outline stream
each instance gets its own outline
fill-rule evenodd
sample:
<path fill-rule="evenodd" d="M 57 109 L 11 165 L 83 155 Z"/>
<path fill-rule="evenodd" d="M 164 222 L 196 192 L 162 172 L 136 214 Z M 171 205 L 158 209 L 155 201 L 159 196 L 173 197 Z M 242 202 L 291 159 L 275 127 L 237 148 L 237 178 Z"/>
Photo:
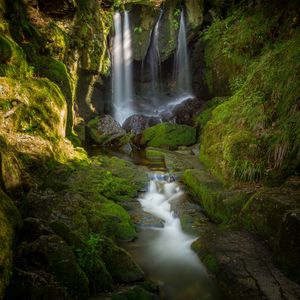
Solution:
<path fill-rule="evenodd" d="M 178 174 L 169 174 L 162 159 L 149 160 L 141 153 L 137 153 L 133 156 L 129 156 L 116 152 L 105 152 L 106 155 L 114 155 L 126 160 L 129 160 L 136 164 L 147 168 L 149 180 L 148 186 L 145 192 L 139 194 L 138 201 L 140 204 L 134 208 L 140 211 L 136 213 L 141 216 L 137 224 L 138 230 L 138 237 L 135 241 L 123 243 L 120 245 L 129 252 L 145 273 L 146 278 L 158 284 L 160 288 L 160 299 L 165 300 L 220 300 L 224 298 L 220 296 L 217 288 L 209 277 L 205 267 L 191 248 L 192 243 L 197 239 L 197 236 L 185 232 L 182 227 L 178 211 L 183 209 L 187 206 L 193 206 L 189 197 L 182 186 L 176 178 Z M 90 155 L 96 155 L 102 152 L 97 149 L 89 149 Z"/>
<path fill-rule="evenodd" d="M 177 182 L 168 176 L 167 173 L 157 172 L 149 173 L 150 181 L 147 192 L 141 195 L 138 199 L 144 212 L 146 212 L 164 221 L 162 227 L 156 224 L 139 227 L 139 237 L 135 242 L 127 244 L 126 248 L 133 256 L 137 262 L 142 268 L 148 278 L 159 284 L 161 292 L 161 299 L 170 300 L 190 300 L 219 299 L 216 294 L 215 288 L 209 279 L 205 268 L 197 256 L 191 249 L 191 245 L 196 238 L 182 231 L 180 220 L 172 210 L 173 204 L 183 199 L 184 193 Z"/>

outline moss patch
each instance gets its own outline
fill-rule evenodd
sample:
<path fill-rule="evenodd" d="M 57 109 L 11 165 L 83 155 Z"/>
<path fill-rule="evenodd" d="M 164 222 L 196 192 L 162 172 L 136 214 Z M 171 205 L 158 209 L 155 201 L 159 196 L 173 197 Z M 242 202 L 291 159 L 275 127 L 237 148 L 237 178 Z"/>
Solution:
<path fill-rule="evenodd" d="M 180 145 L 191 145 L 196 143 L 196 129 L 186 125 L 182 125 L 166 123 L 162 123 L 148 128 L 142 133 L 141 144 L 152 147 L 171 147 L 175 148 Z"/>

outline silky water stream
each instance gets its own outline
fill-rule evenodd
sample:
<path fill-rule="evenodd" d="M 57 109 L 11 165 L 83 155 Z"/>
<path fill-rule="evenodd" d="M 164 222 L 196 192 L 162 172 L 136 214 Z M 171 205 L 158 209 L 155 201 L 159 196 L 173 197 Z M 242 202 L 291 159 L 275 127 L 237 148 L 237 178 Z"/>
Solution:
<path fill-rule="evenodd" d="M 146 192 L 140 195 L 139 200 L 142 210 L 161 220 L 161 222 L 153 222 L 153 224 L 143 224 L 139 226 L 139 235 L 137 240 L 131 243 L 127 244 L 126 248 L 142 268 L 148 278 L 159 284 L 161 293 L 161 299 L 168 300 L 213 300 L 220 299 L 212 283 L 209 278 L 205 268 L 195 253 L 191 250 L 191 245 L 196 237 L 183 232 L 179 218 L 171 208 L 177 203 L 181 201 L 186 201 L 186 196 L 184 192 L 176 181 L 166 173 L 160 172 L 151 172 L 149 175 L 150 180 L 148 188 Z"/>

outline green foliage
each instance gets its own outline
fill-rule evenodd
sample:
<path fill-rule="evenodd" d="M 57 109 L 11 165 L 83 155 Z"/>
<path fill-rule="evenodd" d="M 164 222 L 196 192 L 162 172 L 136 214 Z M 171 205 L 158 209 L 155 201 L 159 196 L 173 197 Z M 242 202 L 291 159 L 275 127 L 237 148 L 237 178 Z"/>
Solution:
<path fill-rule="evenodd" d="M 134 32 L 138 33 L 142 33 L 143 30 L 141 26 L 138 26 L 134 28 Z"/>
<path fill-rule="evenodd" d="M 299 77 L 300 69 L 300 49 L 299 30 L 295 27 L 289 28 L 289 36 L 283 34 L 289 25 L 294 21 L 287 19 L 284 26 L 278 27 L 281 11 L 277 14 L 270 16 L 266 6 L 262 9 L 253 8 L 243 9 L 236 9 L 224 20 L 216 19 L 212 26 L 206 31 L 204 37 L 208 43 L 206 54 L 211 88 L 217 93 L 228 93 L 229 86 L 233 95 L 226 101 L 215 106 L 213 104 L 199 115 L 197 120 L 202 129 L 200 158 L 212 171 L 215 175 L 245 181 L 267 180 L 292 174 L 299 168 L 300 160 L 300 122 L 300 114 L 297 108 L 300 91 Z M 229 82 L 228 86 L 224 85 L 225 81 Z"/>
<path fill-rule="evenodd" d="M 99 258 L 100 260 L 99 254 L 101 251 L 101 243 L 103 240 L 99 235 L 95 234 L 91 234 L 88 238 L 86 242 L 86 247 L 84 248 L 75 248 L 74 251 L 77 257 L 77 261 L 82 268 L 85 269 L 91 269 L 95 267 L 99 264 Z"/>

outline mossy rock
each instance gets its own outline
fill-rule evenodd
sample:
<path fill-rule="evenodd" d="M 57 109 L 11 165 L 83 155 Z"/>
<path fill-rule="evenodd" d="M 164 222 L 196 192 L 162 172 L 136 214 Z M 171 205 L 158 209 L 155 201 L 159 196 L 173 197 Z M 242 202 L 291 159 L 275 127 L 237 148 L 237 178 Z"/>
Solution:
<path fill-rule="evenodd" d="M 142 133 L 141 144 L 145 146 L 156 147 L 168 147 L 175 148 L 181 145 L 191 145 L 196 143 L 196 129 L 192 127 L 186 125 L 182 125 L 166 123 L 161 123 L 147 129 Z"/>
<path fill-rule="evenodd" d="M 87 220 L 92 231 L 96 233 L 101 233 L 104 235 L 108 236 L 122 240 L 133 240 L 137 235 L 129 216 L 125 209 L 119 205 L 109 200 L 106 200 L 101 203 L 92 203 L 86 207 L 86 211 L 85 212 Z"/>
<path fill-rule="evenodd" d="M 56 235 L 42 235 L 35 241 L 29 244 L 21 246 L 25 257 L 34 264 L 46 263 L 50 271 L 61 284 L 68 289 L 70 295 L 83 299 L 87 299 L 89 292 L 89 283 L 85 274 L 76 262 L 76 257 L 63 239 Z"/>
<path fill-rule="evenodd" d="M 253 189 L 229 189 L 225 187 L 223 183 L 216 179 L 203 170 L 185 170 L 183 178 L 188 187 L 190 187 L 199 202 L 204 209 L 206 214 L 212 219 L 222 223 L 234 223 L 239 222 L 239 214 L 245 204 L 253 193 Z"/>
<path fill-rule="evenodd" d="M 5 290 L 9 282 L 12 273 L 13 261 L 13 247 L 15 240 L 15 231 L 19 229 L 21 225 L 21 217 L 17 209 L 10 198 L 0 189 L 0 245 L 0 298 L 4 297 Z"/>
<path fill-rule="evenodd" d="M 30 69 L 29 69 L 26 61 L 25 56 L 21 48 L 10 38 L 4 35 L 0 35 L 0 76 L 9 76 L 17 78 L 21 77 L 25 77 L 30 74 Z"/>
<path fill-rule="evenodd" d="M 113 278 L 116 283 L 124 284 L 144 280 L 144 273 L 140 268 L 133 260 L 128 252 L 121 248 L 115 245 L 111 240 L 106 238 L 103 242 L 102 247 L 101 256 L 104 262 L 107 269 Z"/>

